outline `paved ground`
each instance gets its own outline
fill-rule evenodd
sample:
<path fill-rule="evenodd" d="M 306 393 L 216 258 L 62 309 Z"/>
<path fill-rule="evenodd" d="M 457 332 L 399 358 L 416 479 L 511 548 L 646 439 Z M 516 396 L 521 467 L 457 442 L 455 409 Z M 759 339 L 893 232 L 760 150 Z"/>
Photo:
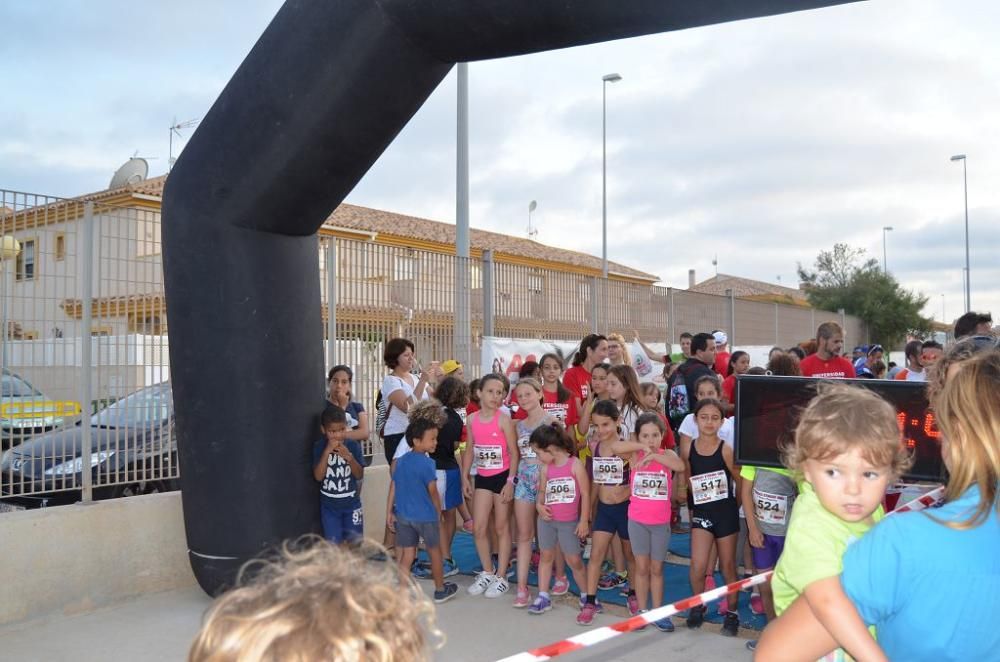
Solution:
<path fill-rule="evenodd" d="M 114 659 L 173 662 L 185 660 L 189 645 L 199 627 L 202 614 L 211 601 L 197 588 L 193 588 L 146 596 L 85 614 L 67 617 L 56 616 L 0 628 L 0 660 L 99 662 Z M 459 576 L 459 597 L 439 607 L 439 624 L 446 636 L 446 644 L 433 658 L 445 662 L 489 662 L 584 631 L 575 624 L 575 597 L 562 599 L 550 613 L 535 617 L 509 607 L 509 598 L 502 604 L 481 597 L 473 599 L 463 591 L 472 578 Z M 688 631 L 677 618 L 678 630 L 668 635 L 649 627 L 645 632 L 626 634 L 590 649 L 562 657 L 566 660 L 603 662 L 670 657 L 705 662 L 751 660 L 751 654 L 744 649 L 745 639 L 720 636 L 717 626 L 706 624 L 700 631 Z M 612 624 L 626 613 L 615 607 L 616 614 L 599 614 L 594 625 Z"/>

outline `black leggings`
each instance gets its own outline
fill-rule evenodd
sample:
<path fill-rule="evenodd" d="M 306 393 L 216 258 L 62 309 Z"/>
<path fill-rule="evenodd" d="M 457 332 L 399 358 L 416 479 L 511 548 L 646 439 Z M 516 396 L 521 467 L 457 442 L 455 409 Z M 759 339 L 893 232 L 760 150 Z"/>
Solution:
<path fill-rule="evenodd" d="M 383 439 L 384 445 L 384 450 L 387 463 L 391 466 L 391 463 L 399 444 L 405 435 L 405 433 L 398 433 L 400 434 L 384 435 Z"/>

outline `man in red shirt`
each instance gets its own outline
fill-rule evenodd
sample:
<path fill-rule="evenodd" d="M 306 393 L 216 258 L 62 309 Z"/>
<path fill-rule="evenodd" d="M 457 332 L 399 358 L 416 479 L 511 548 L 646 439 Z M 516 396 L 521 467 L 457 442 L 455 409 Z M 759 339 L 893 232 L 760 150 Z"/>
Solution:
<path fill-rule="evenodd" d="M 817 329 L 817 352 L 804 358 L 800 365 L 802 375 L 808 377 L 839 378 L 856 378 L 856 372 L 850 361 L 840 355 L 844 341 L 842 328 L 837 322 L 823 322 Z"/>
<path fill-rule="evenodd" d="M 716 349 L 716 354 L 713 369 L 720 377 L 724 378 L 727 376 L 728 364 L 731 354 L 728 350 L 728 338 L 726 333 L 721 330 L 715 330 L 712 334 L 715 341 Z"/>

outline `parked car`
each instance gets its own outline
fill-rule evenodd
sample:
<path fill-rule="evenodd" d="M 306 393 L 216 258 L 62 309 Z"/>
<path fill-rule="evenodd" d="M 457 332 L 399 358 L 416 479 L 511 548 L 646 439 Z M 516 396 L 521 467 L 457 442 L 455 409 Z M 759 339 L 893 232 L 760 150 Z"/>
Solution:
<path fill-rule="evenodd" d="M 78 403 L 56 401 L 47 397 L 24 378 L 4 368 L 0 384 L 0 446 L 5 449 L 35 435 L 59 428 L 77 418 L 81 412 Z"/>
<path fill-rule="evenodd" d="M 133 392 L 76 425 L 42 434 L 12 447 L 0 456 L 0 511 L 77 502 L 81 495 L 83 470 L 91 471 L 95 499 L 111 498 L 177 489 L 176 473 L 177 455 L 171 391 L 168 381 Z M 92 451 L 89 459 L 83 457 L 82 447 L 84 424 L 89 424 Z"/>

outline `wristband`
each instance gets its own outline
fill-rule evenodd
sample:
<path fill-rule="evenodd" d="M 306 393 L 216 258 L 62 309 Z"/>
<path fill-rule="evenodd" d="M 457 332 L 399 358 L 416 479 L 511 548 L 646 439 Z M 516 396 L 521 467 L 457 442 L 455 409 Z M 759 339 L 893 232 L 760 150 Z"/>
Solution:
<path fill-rule="evenodd" d="M 505 481 L 509 484 L 517 485 L 518 483 L 518 478 L 519 477 L 516 476 L 512 477 L 508 477 L 507 481 Z"/>

